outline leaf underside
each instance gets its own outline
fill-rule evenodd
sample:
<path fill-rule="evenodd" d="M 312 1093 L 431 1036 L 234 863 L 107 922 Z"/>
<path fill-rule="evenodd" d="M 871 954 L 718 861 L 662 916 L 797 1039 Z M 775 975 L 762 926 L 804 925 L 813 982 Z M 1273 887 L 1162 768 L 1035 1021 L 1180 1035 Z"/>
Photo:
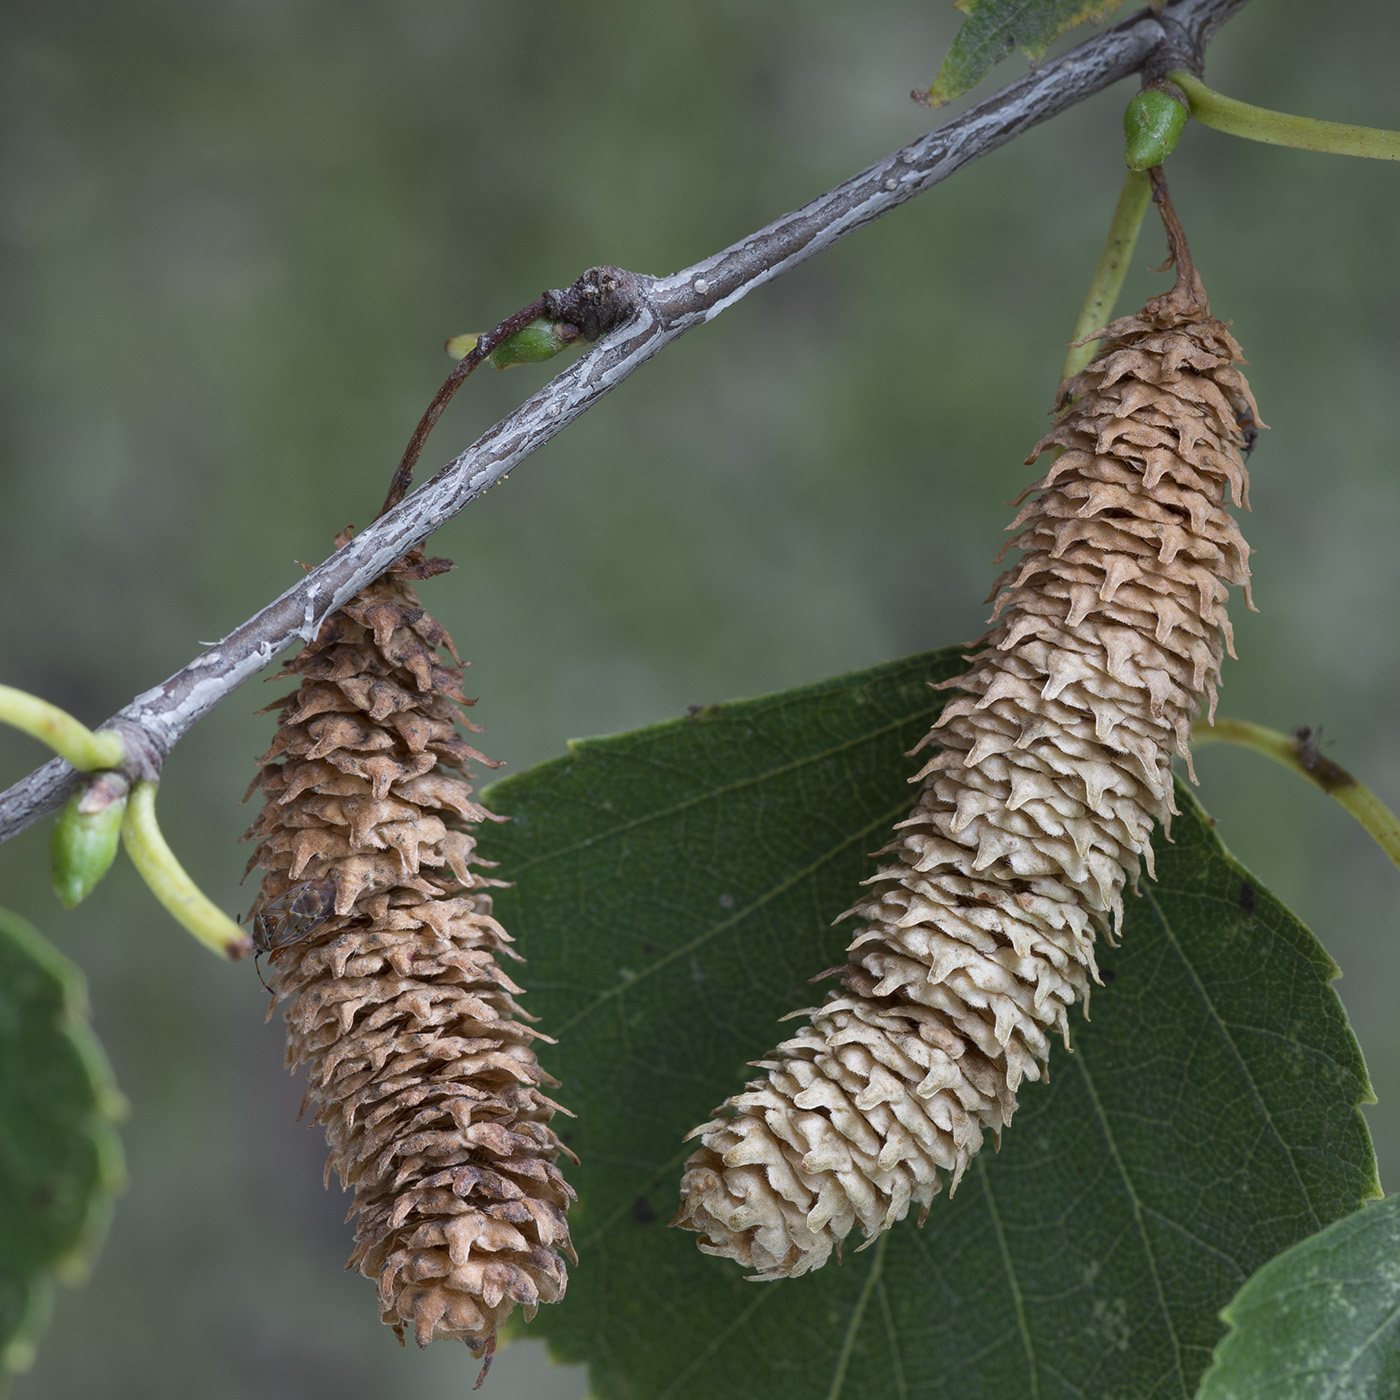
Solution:
<path fill-rule="evenodd" d="M 1400 1395 L 1400 1196 L 1343 1219 L 1270 1261 L 1243 1288 L 1222 1314 L 1231 1329 L 1218 1348 L 1215 1361 L 1203 1380 L 1198 1400 L 1370 1400 Z"/>
<path fill-rule="evenodd" d="M 964 670 L 963 653 L 952 648 L 777 696 L 704 708 L 677 722 L 571 746 L 571 754 L 492 787 L 487 801 L 514 820 L 487 832 L 482 849 L 516 885 L 500 894 L 496 909 L 528 961 L 520 974 L 541 1029 L 559 1039 L 540 1058 L 564 1083 L 556 1096 L 578 1115 L 562 1132 L 582 1163 L 568 1172 L 580 1195 L 570 1219 L 579 1256 L 564 1303 L 542 1309 L 530 1328 L 564 1361 L 589 1363 L 594 1393 L 610 1400 L 762 1400 L 1067 1397 L 1191 1397 L 1222 1330 L 1218 1312 L 1263 1262 L 1377 1194 L 1374 1159 L 1356 1104 L 1370 1096 L 1363 1062 L 1329 982 L 1337 969 L 1310 933 L 1227 855 L 1197 804 L 1182 790 L 1171 844 L 1158 841 L 1157 876 L 1130 905 L 1121 948 L 1102 948 L 1091 1022 L 1074 1017 L 1074 1053 L 1055 1052 L 1051 1084 L 1027 1084 L 999 1155 L 989 1141 L 952 1199 L 938 1197 L 922 1230 L 909 1218 L 864 1252 L 848 1239 L 844 1263 L 796 1280 L 753 1285 L 730 1262 L 700 1255 L 691 1234 L 668 1230 L 689 1130 L 754 1072 L 744 1067 L 793 1030 L 778 1018 L 822 999 L 807 979 L 842 960 L 851 926 L 832 927 L 912 801 L 910 750 L 948 695 L 927 686 Z"/>
<path fill-rule="evenodd" d="M 105 1229 L 111 1198 L 123 1182 L 121 1149 L 113 1124 L 124 1108 L 102 1050 L 87 1023 L 82 975 L 27 922 L 0 909 L 0 1391 L 9 1372 L 26 1369 L 45 1321 L 54 1276 L 73 1282 L 82 1278 Z"/>
<path fill-rule="evenodd" d="M 1057 38 L 1083 23 L 1100 20 L 1117 9 L 1123 0 L 957 0 L 956 8 L 967 14 L 924 100 L 936 108 L 970 90 L 992 67 L 1018 49 L 1034 65 Z"/>

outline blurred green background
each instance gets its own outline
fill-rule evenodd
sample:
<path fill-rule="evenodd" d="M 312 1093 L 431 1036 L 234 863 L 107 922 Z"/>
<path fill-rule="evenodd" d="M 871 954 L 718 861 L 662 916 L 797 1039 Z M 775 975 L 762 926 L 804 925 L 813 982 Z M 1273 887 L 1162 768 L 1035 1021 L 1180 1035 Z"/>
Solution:
<path fill-rule="evenodd" d="M 328 552 L 334 530 L 370 519 L 409 430 L 447 369 L 443 337 L 485 326 L 597 261 L 668 273 L 719 248 L 907 141 L 937 120 L 906 97 L 930 79 L 959 18 L 942 0 L 494 4 L 470 0 L 55 0 L 0 7 L 0 676 L 97 722 L 230 629 Z M 691 704 L 772 691 L 977 634 L 1021 460 L 1044 428 L 1061 358 L 1121 180 L 1122 85 L 981 162 L 683 339 L 431 541 L 460 567 L 423 590 L 466 654 L 487 749 L 518 771 L 583 736 L 668 718 Z M 372 1284 L 340 1271 L 350 1243 L 340 1193 L 321 1190 L 322 1136 L 295 1121 L 300 1095 L 251 967 L 223 967 L 168 921 L 123 863 L 87 907 L 65 914 L 47 892 L 46 824 L 0 849 L 0 898 L 46 930 L 88 972 L 96 1023 L 133 1110 L 124 1130 L 131 1182 L 89 1286 L 60 1292 L 50 1333 L 16 1397 L 423 1397 L 465 1393 L 476 1371 L 462 1347 L 402 1352 L 375 1319 Z M 1240 663 L 1228 665 L 1221 712 L 1280 726 L 1323 725 L 1334 756 L 1400 806 L 1396 605 L 1400 589 L 1400 280 L 1395 261 L 1400 172 L 1387 165 L 1276 150 L 1190 129 L 1171 164 L 1172 188 L 1218 314 L 1233 319 L 1270 432 L 1253 458 L 1256 616 L 1235 609 Z M 1337 807 L 1257 756 L 1213 747 L 1199 754 L 1200 794 L 1229 846 L 1309 922 L 1347 974 L 1340 986 L 1382 1100 L 1370 1113 L 1385 1182 L 1400 1186 L 1400 877 Z M 1251 5 L 1216 41 L 1206 78 L 1235 96 L 1315 115 L 1399 127 L 1394 80 L 1400 13 L 1378 0 L 1338 7 L 1277 0 Z M 251 712 L 279 692 L 252 685 L 205 720 L 173 753 L 161 791 L 163 822 L 187 867 L 223 907 L 245 909 L 242 793 L 273 725 Z M 547 377 L 535 367 L 476 378 L 437 430 L 424 467 L 443 462 Z M 550 1370 L 538 1345 L 520 1342 L 500 1356 L 489 1386 L 498 1398 L 581 1396 L 581 1372 Z M 1161 234 L 1148 230 L 1120 309 L 1160 288 Z M 0 778 L 17 779 L 44 755 L 10 733 L 0 735 Z M 1024 71 L 1018 58 L 995 72 L 974 99 Z"/>

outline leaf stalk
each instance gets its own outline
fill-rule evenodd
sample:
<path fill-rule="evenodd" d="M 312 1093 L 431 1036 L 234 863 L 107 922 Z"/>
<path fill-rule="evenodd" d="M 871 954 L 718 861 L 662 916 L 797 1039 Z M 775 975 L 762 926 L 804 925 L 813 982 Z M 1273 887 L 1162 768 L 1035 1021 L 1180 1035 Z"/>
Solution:
<path fill-rule="evenodd" d="M 235 922 L 216 907 L 193 882 L 168 846 L 156 820 L 154 802 L 157 783 L 143 779 L 133 785 L 122 825 L 122 840 L 130 858 L 152 893 L 174 918 L 198 940 L 217 954 L 236 961 L 252 950 L 251 940 Z"/>
<path fill-rule="evenodd" d="M 119 768 L 127 758 L 121 735 L 113 731 L 92 731 L 62 709 L 36 696 L 12 687 L 0 685 L 0 721 L 26 733 L 46 744 L 79 771 Z"/>
<path fill-rule="evenodd" d="M 1400 132 L 1304 117 L 1263 108 L 1234 99 L 1213 90 L 1192 73 L 1179 68 L 1166 76 L 1183 91 L 1190 104 L 1190 116 L 1201 124 L 1235 136 L 1264 143 L 1333 154 L 1400 161 Z"/>
<path fill-rule="evenodd" d="M 1076 375 L 1090 363 L 1098 352 L 1100 341 L 1086 339 L 1107 325 L 1120 294 L 1137 241 L 1146 209 L 1151 201 L 1152 189 L 1146 172 L 1130 170 L 1125 177 L 1111 221 L 1107 238 L 1087 294 L 1077 319 L 1061 375 L 1062 384 Z"/>
<path fill-rule="evenodd" d="M 1310 781 L 1333 799 L 1354 817 L 1398 868 L 1400 864 L 1400 820 L 1372 790 L 1339 765 L 1319 753 L 1317 734 L 1303 726 L 1288 734 L 1248 721 L 1217 718 L 1213 726 L 1199 720 L 1192 726 L 1192 743 L 1199 744 L 1215 741 L 1232 743 L 1255 750 Z"/>

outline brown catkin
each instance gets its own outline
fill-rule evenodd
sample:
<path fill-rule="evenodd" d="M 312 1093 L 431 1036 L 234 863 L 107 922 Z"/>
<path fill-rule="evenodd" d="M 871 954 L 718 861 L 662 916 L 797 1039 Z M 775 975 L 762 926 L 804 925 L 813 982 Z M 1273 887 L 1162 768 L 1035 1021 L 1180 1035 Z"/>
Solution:
<path fill-rule="evenodd" d="M 259 842 L 251 862 L 266 871 L 254 912 L 284 945 L 272 954 L 276 994 L 287 999 L 288 1064 L 308 1067 L 308 1102 L 325 1131 L 330 1151 L 326 1171 L 354 1189 L 355 1249 L 348 1264 L 377 1282 L 381 1318 L 400 1334 L 411 1323 L 420 1347 L 437 1335 L 460 1340 L 489 1358 L 502 1320 L 519 1303 L 530 1318 L 538 1304 L 562 1298 L 572 1251 L 565 1213 L 573 1194 L 555 1163 L 565 1150 L 549 1123 L 558 1108 L 540 1089 L 555 1083 L 538 1065 L 514 984 L 500 966 L 511 940 L 494 918 L 470 827 L 488 817 L 465 778 L 468 760 L 488 762 L 460 738 L 461 674 L 449 635 L 420 606 L 409 581 L 443 567 L 415 553 L 335 612 L 283 673 L 300 677 L 299 689 L 268 708 L 281 710 L 279 728 L 253 786 L 264 790 L 264 808 L 248 835 Z M 325 912 L 304 927 L 282 928 L 301 888 L 325 892 Z"/>
<path fill-rule="evenodd" d="M 1245 450 L 1259 421 L 1233 338 L 1210 310 L 1169 204 L 1162 207 L 1179 276 L 1173 290 L 1105 329 L 1098 357 L 1064 390 L 1069 406 L 1033 454 L 1061 449 L 1010 528 L 1022 559 L 999 580 L 991 630 L 978 641 L 959 689 L 921 745 L 935 750 L 916 778 L 922 789 L 854 913 L 862 921 L 835 989 L 801 1030 L 757 1064 L 765 1071 L 691 1134 L 702 1141 L 685 1165 L 677 1223 L 700 1234 L 700 1250 L 732 1258 L 764 1280 L 797 1275 L 819 1266 L 857 1224 L 869 1242 L 917 1203 L 925 1213 L 945 1174 L 954 1189 L 985 1135 L 1010 1123 L 1020 1082 L 1045 1077 L 1052 1037 L 1068 1038 L 1067 1008 L 1089 995 L 1096 932 L 1112 940 L 1122 922 L 1122 886 L 1152 864 L 1151 829 L 1172 816 L 1172 756 L 1187 758 L 1191 719 L 1205 707 L 1212 716 L 1223 649 L 1232 650 L 1225 606 L 1229 584 L 1248 588 L 1247 546 L 1225 504 L 1246 505 Z"/>

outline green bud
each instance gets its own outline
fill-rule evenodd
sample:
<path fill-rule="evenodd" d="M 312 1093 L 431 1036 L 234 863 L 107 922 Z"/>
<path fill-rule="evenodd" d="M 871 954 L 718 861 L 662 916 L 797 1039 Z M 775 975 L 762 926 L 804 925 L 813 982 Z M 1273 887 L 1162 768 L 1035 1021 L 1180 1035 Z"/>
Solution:
<path fill-rule="evenodd" d="M 550 359 L 578 338 L 578 329 L 569 323 L 539 317 L 504 341 L 486 357 L 486 362 L 498 369 L 505 369 L 516 365 L 541 362 Z M 450 338 L 444 345 L 448 354 L 459 360 L 471 352 L 480 340 L 480 335 L 470 333 Z"/>
<path fill-rule="evenodd" d="M 569 345 L 578 335 L 577 328 L 567 323 L 540 317 L 531 322 L 499 345 L 486 359 L 497 369 L 504 369 L 515 365 L 540 362 L 550 359 Z"/>
<path fill-rule="evenodd" d="M 455 360 L 461 360 L 475 348 L 481 337 L 476 333 L 467 333 L 451 337 L 445 341 L 444 348 L 447 354 Z"/>
<path fill-rule="evenodd" d="M 66 908 L 73 908 L 83 901 L 110 868 L 118 846 L 126 798 L 127 782 L 120 774 L 107 773 L 101 775 L 65 805 L 54 827 L 50 848 L 52 884 L 56 895 Z"/>
<path fill-rule="evenodd" d="M 1148 88 L 1138 93 L 1127 106 L 1123 120 L 1126 143 L 1126 163 L 1131 170 L 1140 171 L 1162 164 L 1173 151 L 1189 117 L 1189 109 L 1178 99 L 1162 88 Z"/>

